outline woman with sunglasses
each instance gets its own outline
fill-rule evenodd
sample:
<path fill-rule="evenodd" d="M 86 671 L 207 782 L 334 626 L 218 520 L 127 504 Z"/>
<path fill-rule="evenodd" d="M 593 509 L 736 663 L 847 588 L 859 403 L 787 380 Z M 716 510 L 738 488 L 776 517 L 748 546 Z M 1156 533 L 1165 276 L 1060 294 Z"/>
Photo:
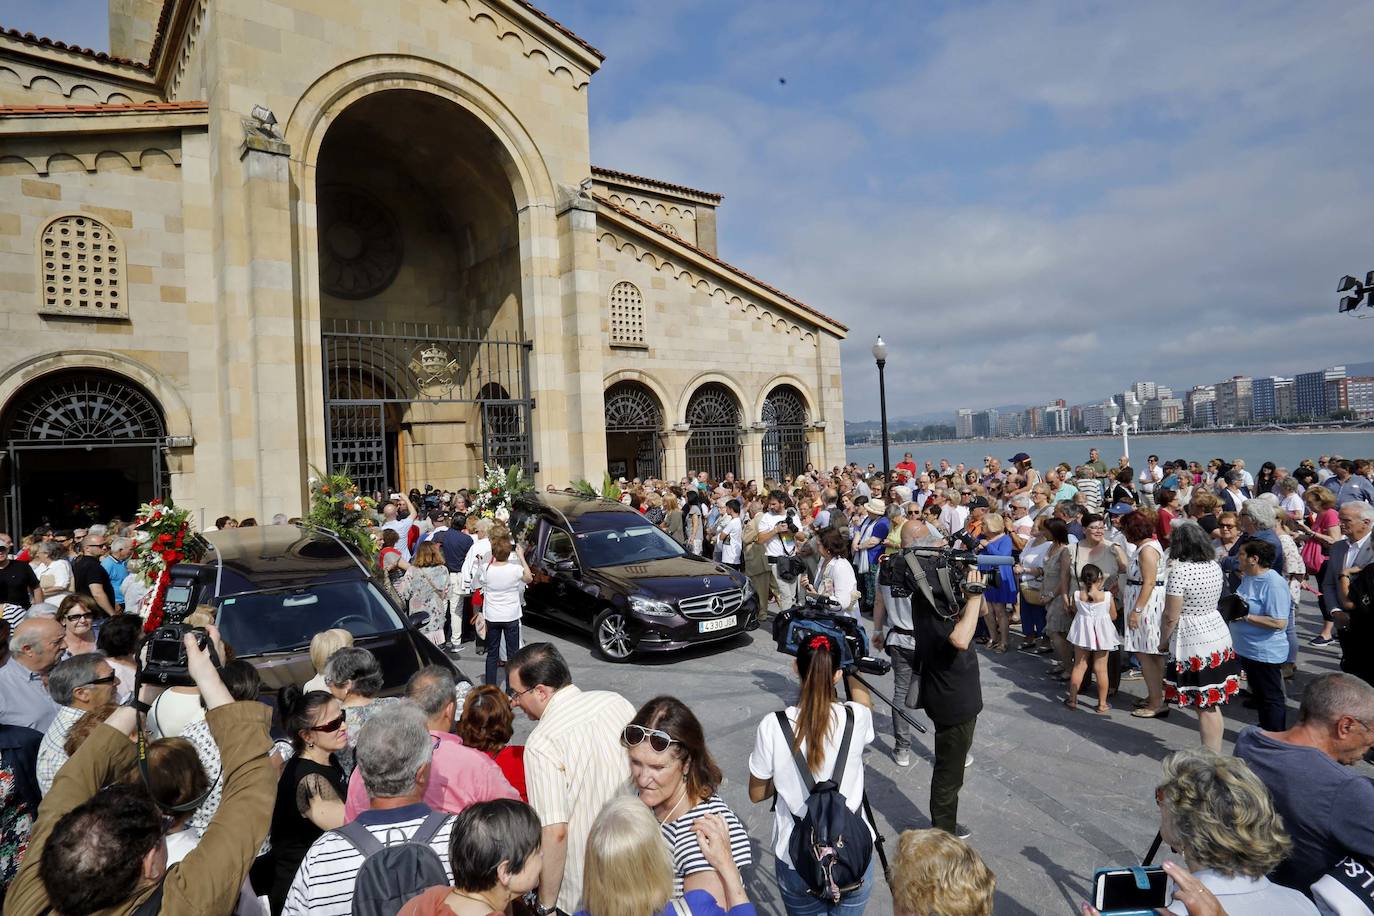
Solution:
<path fill-rule="evenodd" d="M 851 686 L 854 701 L 839 703 L 835 690 L 842 675 L 839 646 L 833 638 L 818 633 L 800 644 L 794 666 L 802 682 L 799 703 L 784 710 L 793 738 L 789 741 L 775 713 L 765 716 L 757 730 L 755 747 L 749 758 L 749 798 L 756 804 L 776 795 L 774 834 L 775 871 L 784 905 L 789 916 L 856 916 L 864 911 L 874 885 L 872 862 L 860 886 L 832 906 L 813 897 L 792 864 L 789 848 L 795 817 L 802 815 L 808 793 L 793 752 L 801 753 L 815 782 L 830 778 L 836 769 L 848 717 L 852 717 L 852 734 L 839 787 L 851 811 L 858 812 L 864 793 L 863 750 L 876 739 L 867 691 Z"/>
<path fill-rule="evenodd" d="M 347 780 L 335 754 L 348 746 L 348 727 L 340 702 L 325 691 L 303 692 L 292 684 L 280 690 L 278 707 L 294 753 L 283 769 L 279 783 L 270 831 L 272 846 L 272 882 L 269 894 L 272 915 L 280 914 L 295 874 L 313 842 L 326 831 L 343 826 Z"/>
<path fill-rule="evenodd" d="M 57 610 L 56 620 L 64 626 L 65 634 L 67 657 L 89 653 L 97 651 L 97 632 L 95 626 L 97 617 L 103 618 L 94 601 L 89 596 L 72 594 L 63 599 Z"/>
<path fill-rule="evenodd" d="M 729 830 L 729 851 L 737 869 L 752 865 L 749 838 L 737 816 L 716 793 L 723 775 L 707 748 L 701 724 L 689 708 L 675 697 L 659 696 L 645 703 L 622 732 L 621 743 L 628 751 L 632 781 L 639 798 L 654 814 L 673 862 L 674 898 L 699 890 L 711 895 L 718 906 L 726 905 L 726 891 L 720 877 L 701 849 L 694 822 L 708 814 L 723 818 Z"/>

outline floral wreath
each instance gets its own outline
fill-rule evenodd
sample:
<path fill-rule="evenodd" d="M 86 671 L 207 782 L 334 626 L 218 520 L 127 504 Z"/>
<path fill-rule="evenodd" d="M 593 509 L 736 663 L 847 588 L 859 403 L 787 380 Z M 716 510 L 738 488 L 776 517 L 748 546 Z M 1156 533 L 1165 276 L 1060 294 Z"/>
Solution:
<path fill-rule="evenodd" d="M 154 499 L 141 506 L 134 520 L 135 532 L 134 554 L 138 562 L 138 574 L 150 589 L 144 625 L 145 632 L 151 632 L 164 623 L 164 604 L 172 566 L 187 559 L 195 560 L 203 553 L 204 543 L 202 538 L 191 530 L 189 510 L 179 509 L 159 499 Z"/>

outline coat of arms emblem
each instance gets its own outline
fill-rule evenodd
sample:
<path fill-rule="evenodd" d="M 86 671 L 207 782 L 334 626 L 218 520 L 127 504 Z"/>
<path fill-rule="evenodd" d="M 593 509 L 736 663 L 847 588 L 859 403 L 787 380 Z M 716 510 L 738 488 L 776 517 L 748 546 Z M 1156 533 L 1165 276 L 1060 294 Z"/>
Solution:
<path fill-rule="evenodd" d="M 451 359 L 449 352 L 436 345 L 432 345 L 423 349 L 409 364 L 410 369 L 417 379 L 422 392 L 428 396 L 435 396 L 444 389 L 452 387 L 459 368 L 457 360 Z"/>

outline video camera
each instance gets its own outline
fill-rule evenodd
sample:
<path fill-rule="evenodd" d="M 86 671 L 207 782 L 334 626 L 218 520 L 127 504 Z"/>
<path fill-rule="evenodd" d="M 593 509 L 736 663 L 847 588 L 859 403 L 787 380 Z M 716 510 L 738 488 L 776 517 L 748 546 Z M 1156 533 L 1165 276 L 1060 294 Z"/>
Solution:
<path fill-rule="evenodd" d="M 859 621 L 840 611 L 840 605 L 832 599 L 819 595 L 807 595 L 801 604 L 778 614 L 773 623 L 773 633 L 778 652 L 796 657 L 801 644 L 816 635 L 825 635 L 840 647 L 840 667 L 848 675 L 856 670 L 873 675 L 884 675 L 890 670 L 891 664 L 887 659 L 870 655 L 870 648 L 867 635 Z"/>
<path fill-rule="evenodd" d="M 988 583 L 972 585 L 966 581 L 969 567 L 998 574 L 1000 568 L 1014 565 L 1014 558 L 1007 556 L 993 556 L 947 547 L 912 546 L 880 559 L 877 583 L 889 588 L 894 598 L 907 598 L 919 593 L 937 614 L 947 619 L 958 616 L 962 612 L 967 594 L 981 593 Z"/>

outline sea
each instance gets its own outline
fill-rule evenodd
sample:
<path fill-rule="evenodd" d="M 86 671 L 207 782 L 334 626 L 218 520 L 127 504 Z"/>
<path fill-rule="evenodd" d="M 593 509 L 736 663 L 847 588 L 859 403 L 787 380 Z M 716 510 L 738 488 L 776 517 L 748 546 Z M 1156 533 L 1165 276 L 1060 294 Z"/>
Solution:
<path fill-rule="evenodd" d="M 1263 431 L 1232 433 L 1155 433 L 1129 437 L 1129 454 L 1133 467 L 1142 467 L 1149 454 L 1158 455 L 1161 461 L 1180 458 L 1205 464 L 1210 458 L 1244 459 L 1247 469 L 1255 473 L 1265 461 L 1273 461 L 1278 467 L 1295 468 L 1304 457 L 1315 461 L 1322 455 L 1339 455 L 1350 458 L 1374 456 L 1374 430 L 1267 432 Z M 1077 436 L 966 440 L 889 444 L 890 461 L 895 466 L 909 450 L 921 469 L 927 459 L 938 465 L 942 457 L 955 466 L 961 462 L 970 467 L 981 467 L 986 456 L 997 457 L 1006 468 L 1009 457 L 1021 451 L 1029 454 L 1035 467 L 1042 470 L 1063 461 L 1075 466 L 1086 461 L 1089 449 L 1097 447 L 1103 460 L 1113 467 L 1123 452 L 1120 436 L 1086 437 Z M 880 445 L 851 445 L 845 450 L 849 461 L 865 466 L 870 462 L 881 468 L 883 459 Z"/>

